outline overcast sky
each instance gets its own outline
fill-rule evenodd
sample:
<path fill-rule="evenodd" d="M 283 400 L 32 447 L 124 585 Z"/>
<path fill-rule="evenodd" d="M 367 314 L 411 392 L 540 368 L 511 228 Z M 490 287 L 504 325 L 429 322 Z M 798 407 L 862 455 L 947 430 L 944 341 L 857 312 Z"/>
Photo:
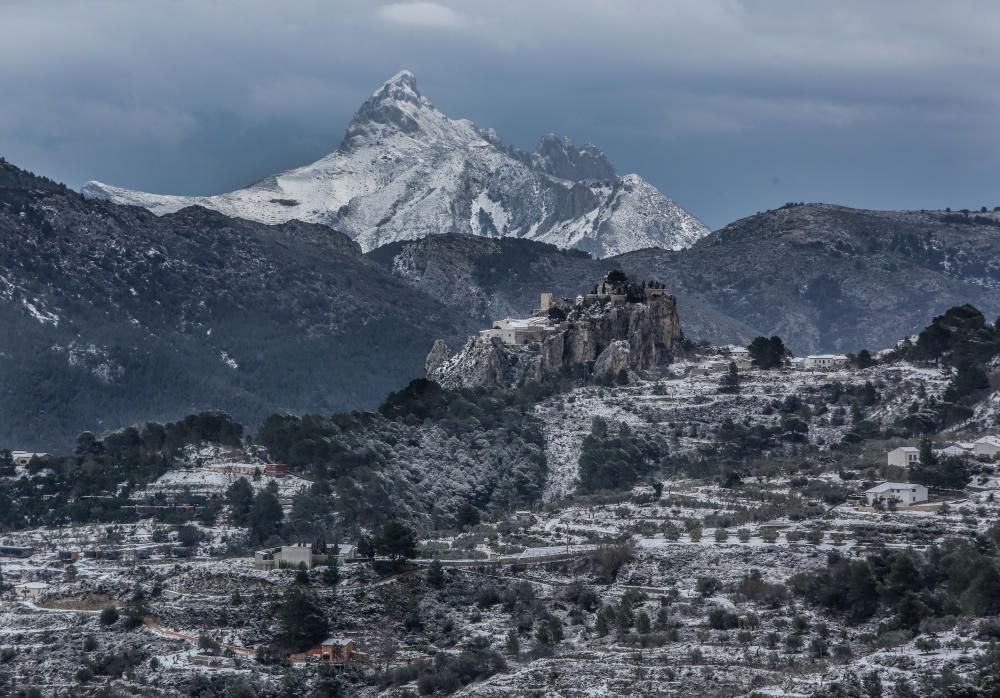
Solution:
<path fill-rule="evenodd" d="M 844 1 L 833 2 L 706 0 L 532 0 L 415 2 L 163 0 L 1 0 L 0 5 L 0 156 L 77 188 L 89 179 L 160 193 L 216 194 L 320 157 L 336 147 L 351 116 L 366 96 L 402 67 L 414 71 L 422 92 L 444 112 L 494 129 L 510 144 L 529 149 L 549 130 L 602 147 L 621 174 L 637 171 L 712 227 L 790 201 L 823 201 L 875 208 L 975 207 L 1000 205 L 1000 2 Z"/>

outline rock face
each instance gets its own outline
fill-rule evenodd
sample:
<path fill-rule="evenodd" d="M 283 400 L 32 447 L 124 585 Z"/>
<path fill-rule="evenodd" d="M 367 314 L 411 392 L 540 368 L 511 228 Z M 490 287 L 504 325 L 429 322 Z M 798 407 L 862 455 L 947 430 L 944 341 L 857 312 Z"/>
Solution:
<path fill-rule="evenodd" d="M 436 342 L 427 360 L 427 377 L 446 387 L 515 387 L 531 381 L 540 381 L 557 373 L 564 367 L 580 364 L 591 366 L 595 376 L 606 377 L 628 370 L 642 372 L 670 362 L 680 350 L 683 338 L 674 295 L 659 293 L 635 302 L 615 303 L 607 299 L 576 306 L 565 300 L 554 302 L 555 306 L 567 313 L 566 320 L 555 322 L 545 340 L 518 345 L 509 344 L 496 337 L 473 336 L 454 356 L 448 356 L 449 351 L 442 341 Z"/>
<path fill-rule="evenodd" d="M 451 356 L 451 352 L 446 343 L 442 339 L 437 339 L 434 344 L 431 351 L 426 358 L 425 367 L 425 372 L 430 373 L 446 362 Z"/>
<path fill-rule="evenodd" d="M 605 378 L 614 377 L 628 370 L 631 355 L 629 343 L 623 340 L 616 340 L 603 350 L 595 362 L 593 371 L 594 377 Z"/>

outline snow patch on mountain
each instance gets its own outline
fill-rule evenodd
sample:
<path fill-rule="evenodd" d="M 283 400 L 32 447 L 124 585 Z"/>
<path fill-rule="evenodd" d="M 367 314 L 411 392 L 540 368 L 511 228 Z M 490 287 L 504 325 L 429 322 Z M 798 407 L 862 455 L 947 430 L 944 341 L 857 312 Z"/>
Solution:
<path fill-rule="evenodd" d="M 348 234 L 366 251 L 390 243 L 442 232 L 526 238 L 585 250 L 597 256 L 608 256 L 646 247 L 683 249 L 710 232 L 703 224 L 636 174 L 617 177 L 605 155 L 591 143 L 578 150 L 569 140 L 548 133 L 533 154 L 505 146 L 493 130 L 481 129 L 468 120 L 448 118 L 418 91 L 414 74 L 403 70 L 381 86 L 356 112 L 338 149 L 314 163 L 266 178 L 249 187 L 216 196 L 171 196 L 138 192 L 98 182 L 90 182 L 81 189 L 85 197 L 145 207 L 159 216 L 196 204 L 232 216 L 273 224 L 295 219 L 324 224 Z"/>

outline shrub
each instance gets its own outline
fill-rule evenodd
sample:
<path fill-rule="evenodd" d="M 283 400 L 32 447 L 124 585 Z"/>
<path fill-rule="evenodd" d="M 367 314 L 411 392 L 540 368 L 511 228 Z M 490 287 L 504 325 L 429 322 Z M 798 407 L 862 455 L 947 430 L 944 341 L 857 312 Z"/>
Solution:
<path fill-rule="evenodd" d="M 739 618 L 736 614 L 721 608 L 712 608 L 708 615 L 708 623 L 710 628 L 718 630 L 725 630 L 737 628 L 739 625 Z"/>
<path fill-rule="evenodd" d="M 99 618 L 100 623 L 105 626 L 110 626 L 117 622 L 119 618 L 119 612 L 115 607 L 111 606 L 112 607 L 107 607 L 101 611 Z"/>

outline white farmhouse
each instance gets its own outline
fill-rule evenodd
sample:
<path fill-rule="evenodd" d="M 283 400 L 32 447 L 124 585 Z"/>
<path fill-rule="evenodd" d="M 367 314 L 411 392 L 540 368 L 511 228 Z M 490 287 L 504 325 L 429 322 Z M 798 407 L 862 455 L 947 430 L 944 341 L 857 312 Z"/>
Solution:
<path fill-rule="evenodd" d="M 35 601 L 47 590 L 49 585 L 43 582 L 27 582 L 15 585 L 14 590 L 15 596 L 20 599 Z"/>
<path fill-rule="evenodd" d="M 974 455 L 974 449 L 972 444 L 957 442 L 946 447 L 935 451 L 936 455 L 944 457 L 953 457 L 964 458 Z"/>
<path fill-rule="evenodd" d="M 328 558 L 328 552 L 314 553 L 312 549 L 312 544 L 300 544 L 286 545 L 256 551 L 254 561 L 255 569 L 267 571 L 284 568 L 299 569 L 303 564 L 307 569 L 311 569 L 326 562 Z M 336 552 L 338 556 L 345 557 L 353 554 L 354 546 L 341 544 Z"/>
<path fill-rule="evenodd" d="M 919 464 L 919 448 L 911 446 L 904 446 L 890 450 L 887 454 L 887 464 L 891 466 L 904 467 L 910 467 Z"/>
<path fill-rule="evenodd" d="M 811 355 L 804 357 L 800 365 L 803 370 L 833 370 L 843 368 L 848 365 L 848 359 L 846 355 L 838 354 L 820 354 L 818 355 Z"/>
<path fill-rule="evenodd" d="M 975 456 L 992 456 L 1000 453 L 1000 437 L 990 435 L 982 437 L 973 442 L 973 451 Z"/>
<path fill-rule="evenodd" d="M 18 451 L 16 450 L 11 452 L 12 459 L 15 466 L 22 467 L 26 467 L 31 461 L 31 460 L 36 458 L 42 461 L 47 461 L 51 459 L 51 455 L 49 453 L 41 452 Z"/>
<path fill-rule="evenodd" d="M 900 506 L 911 506 L 928 500 L 928 491 L 925 486 L 912 483 L 899 483 L 885 482 L 869 489 L 864 492 L 867 503 L 872 506 L 894 502 Z"/>

